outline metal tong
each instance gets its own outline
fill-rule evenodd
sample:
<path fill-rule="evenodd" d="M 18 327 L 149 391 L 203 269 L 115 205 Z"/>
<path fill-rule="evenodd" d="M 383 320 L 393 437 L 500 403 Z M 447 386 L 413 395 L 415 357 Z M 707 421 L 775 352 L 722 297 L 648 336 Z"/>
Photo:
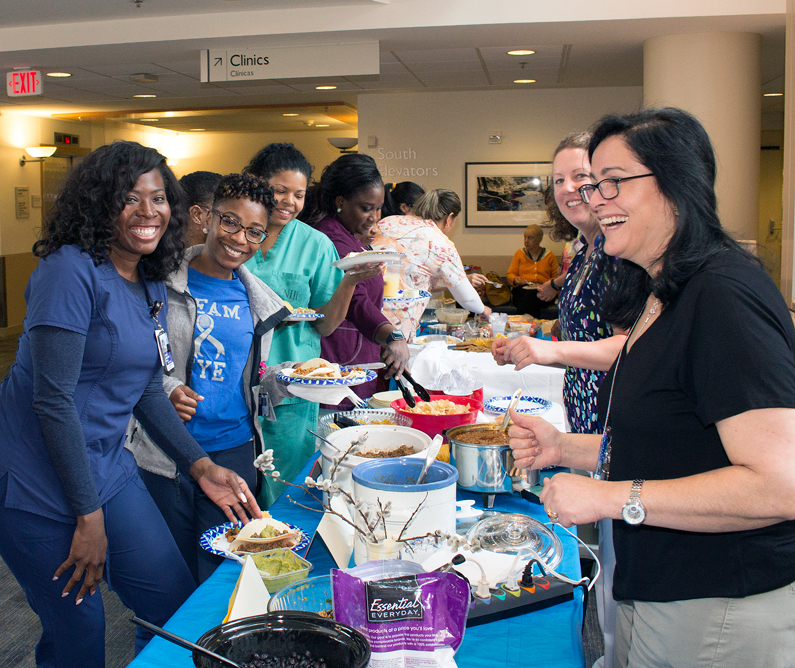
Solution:
<path fill-rule="evenodd" d="M 412 377 L 410 373 L 405 369 L 401 375 L 412 385 L 415 390 L 417 394 L 422 400 L 426 402 L 430 402 L 431 398 L 429 392 Z"/>
<path fill-rule="evenodd" d="M 395 376 L 394 379 L 408 407 L 413 408 L 416 406 L 416 401 L 407 387 L 403 384 L 402 380 Z"/>

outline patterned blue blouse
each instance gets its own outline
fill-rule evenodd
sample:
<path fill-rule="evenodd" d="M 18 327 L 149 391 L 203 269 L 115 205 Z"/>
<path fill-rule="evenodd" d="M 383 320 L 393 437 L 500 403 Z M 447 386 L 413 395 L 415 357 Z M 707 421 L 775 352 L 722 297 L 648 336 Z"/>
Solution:
<path fill-rule="evenodd" d="M 559 296 L 559 319 L 562 341 L 597 341 L 612 336 L 614 330 L 601 318 L 601 305 L 608 283 L 605 273 L 607 268 L 617 260 L 603 251 L 604 238 L 599 235 L 595 241 L 595 252 L 589 258 L 589 247 L 583 238 L 584 245 L 573 258 Z M 601 433 L 603 429 L 598 417 L 596 402 L 598 388 L 604 376 L 604 372 L 572 367 L 567 367 L 564 379 L 564 401 L 570 426 L 574 433 Z"/>

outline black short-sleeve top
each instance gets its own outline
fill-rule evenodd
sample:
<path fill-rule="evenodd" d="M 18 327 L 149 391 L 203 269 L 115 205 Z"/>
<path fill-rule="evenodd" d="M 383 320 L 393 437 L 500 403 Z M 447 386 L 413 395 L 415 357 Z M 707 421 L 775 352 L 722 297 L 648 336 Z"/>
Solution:
<path fill-rule="evenodd" d="M 609 480 L 659 480 L 685 477 L 731 465 L 716 429 L 717 421 L 755 409 L 778 407 L 795 408 L 795 329 L 781 294 L 763 270 L 738 253 L 727 250 L 708 262 L 688 283 L 675 303 L 669 304 L 628 352 L 622 352 L 614 386 L 609 422 L 612 432 L 612 456 Z M 642 525 L 634 528 L 621 521 L 613 522 L 616 557 L 614 595 L 617 600 L 667 601 L 709 597 L 740 597 L 770 591 L 795 581 L 795 522 L 789 521 L 759 529 L 724 533 L 699 533 Z M 602 383 L 598 397 L 600 418 L 604 420 L 616 365 Z"/>

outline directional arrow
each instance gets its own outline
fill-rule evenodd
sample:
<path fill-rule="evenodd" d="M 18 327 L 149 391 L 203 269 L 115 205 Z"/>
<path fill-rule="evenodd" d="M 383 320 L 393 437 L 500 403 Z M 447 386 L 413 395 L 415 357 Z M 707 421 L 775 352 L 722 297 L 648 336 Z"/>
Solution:
<path fill-rule="evenodd" d="M 214 67 L 221 66 L 222 66 L 222 57 L 216 57 L 213 65 Z"/>

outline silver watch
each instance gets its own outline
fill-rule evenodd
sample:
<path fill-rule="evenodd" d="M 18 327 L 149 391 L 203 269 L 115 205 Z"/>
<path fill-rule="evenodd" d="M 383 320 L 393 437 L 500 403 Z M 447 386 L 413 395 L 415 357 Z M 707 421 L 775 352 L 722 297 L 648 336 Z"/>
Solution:
<path fill-rule="evenodd" d="M 629 499 L 622 509 L 622 516 L 625 522 L 630 525 L 640 525 L 646 520 L 646 512 L 640 498 L 640 493 L 644 480 L 635 479 L 633 482 Z"/>

